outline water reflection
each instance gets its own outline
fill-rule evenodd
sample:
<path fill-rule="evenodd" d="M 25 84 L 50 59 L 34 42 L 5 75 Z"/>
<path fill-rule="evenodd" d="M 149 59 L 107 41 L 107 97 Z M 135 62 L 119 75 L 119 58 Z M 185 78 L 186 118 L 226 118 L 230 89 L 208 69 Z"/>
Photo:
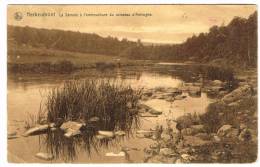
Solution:
<path fill-rule="evenodd" d="M 64 131 L 58 129 L 54 131 L 49 130 L 46 135 L 40 135 L 39 138 L 39 145 L 41 145 L 41 147 L 45 147 L 45 150 L 53 155 L 54 155 L 55 159 L 61 159 L 65 161 L 66 162 L 72 162 L 76 160 L 78 156 L 78 154 L 84 154 L 89 157 L 91 157 L 92 153 L 100 154 L 99 153 L 100 148 L 107 148 L 110 146 L 117 145 L 121 142 L 119 141 L 125 140 L 132 136 L 133 136 L 133 131 L 137 127 L 135 123 L 132 129 L 128 129 L 125 136 L 118 136 L 111 138 L 100 138 L 96 137 L 98 127 L 94 127 L 96 128 L 91 127 L 81 130 L 81 134 L 70 138 L 64 136 Z"/>
<path fill-rule="evenodd" d="M 8 124 L 12 123 L 13 120 L 26 120 L 27 113 L 35 113 L 39 110 L 39 105 L 46 95 L 46 92 L 52 88 L 58 86 L 67 80 L 75 79 L 96 78 L 110 78 L 120 81 L 122 80 L 133 87 L 143 87 L 148 89 L 152 89 L 158 87 L 178 87 L 184 83 L 189 82 L 197 82 L 201 79 L 208 78 L 208 74 L 211 69 L 203 68 L 199 66 L 181 65 L 153 65 L 155 66 L 137 68 L 133 67 L 117 69 L 106 71 L 100 71 L 93 69 L 76 72 L 70 75 L 55 75 L 33 74 L 8 74 Z M 132 128 L 124 129 L 119 129 L 126 131 L 126 136 L 122 138 L 117 137 L 113 139 L 97 139 L 95 136 L 98 130 L 118 130 L 113 126 L 113 122 L 102 123 L 91 128 L 85 129 L 80 136 L 76 136 L 73 138 L 68 138 L 64 137 L 64 132 L 58 130 L 54 132 L 50 131 L 45 135 L 40 135 L 39 146 L 49 152 L 54 154 L 57 159 L 61 159 L 64 161 L 76 161 L 79 156 L 83 162 L 89 161 L 81 157 L 83 152 L 88 156 L 92 156 L 97 153 L 101 152 L 114 146 L 117 147 L 122 141 L 126 141 L 131 145 L 134 143 L 140 148 L 148 142 L 138 139 L 138 141 L 132 138 L 135 130 L 138 126 L 144 129 L 152 128 L 157 122 L 163 122 L 171 113 L 173 118 L 175 118 L 184 114 L 194 112 L 203 113 L 210 102 L 205 92 L 194 97 L 187 94 L 187 99 L 176 101 L 172 104 L 164 100 L 153 99 L 146 102 L 146 104 L 159 111 L 163 111 L 165 113 L 157 118 L 153 118 L 139 121 L 138 117 L 132 118 L 133 124 Z M 220 74 L 212 75 L 211 79 L 227 80 L 221 71 Z M 15 147 L 31 147 L 31 139 L 28 138 L 26 144 L 22 146 L 14 142 Z M 30 162 L 30 158 L 25 158 L 26 162 Z M 39 151 L 37 146 L 34 151 L 35 152 Z M 124 121 L 122 121 L 122 127 L 124 127 Z M 8 131 L 11 129 L 8 125 Z M 32 154 L 31 152 L 26 154 Z"/>

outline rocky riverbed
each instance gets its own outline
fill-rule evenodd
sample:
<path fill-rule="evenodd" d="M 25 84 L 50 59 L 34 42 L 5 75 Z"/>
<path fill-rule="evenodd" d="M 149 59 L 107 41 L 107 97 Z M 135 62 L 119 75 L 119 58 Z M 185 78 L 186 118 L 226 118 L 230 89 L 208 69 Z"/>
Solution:
<path fill-rule="evenodd" d="M 156 93 L 162 90 L 148 91 L 145 94 L 144 100 L 151 98 L 163 98 L 172 101 L 184 99 L 186 97 L 179 94 L 183 91 L 188 91 L 189 94 L 194 95 L 198 95 L 201 90 L 215 96 L 217 100 L 209 105 L 207 109 L 207 112 L 201 115 L 184 115 L 175 120 L 169 119 L 166 126 L 157 125 L 152 133 L 147 137 L 151 137 L 155 142 L 145 149 L 144 150 L 145 157 L 143 162 L 152 163 L 205 163 L 209 162 L 218 163 L 243 163 L 254 162 L 257 157 L 257 78 L 255 72 L 244 75 L 238 74 L 237 76 L 238 85 L 233 91 L 226 90 L 227 84 L 218 80 L 212 81 L 209 82 L 202 87 L 201 83 L 186 84 L 181 89 L 169 90 L 165 93 Z"/>

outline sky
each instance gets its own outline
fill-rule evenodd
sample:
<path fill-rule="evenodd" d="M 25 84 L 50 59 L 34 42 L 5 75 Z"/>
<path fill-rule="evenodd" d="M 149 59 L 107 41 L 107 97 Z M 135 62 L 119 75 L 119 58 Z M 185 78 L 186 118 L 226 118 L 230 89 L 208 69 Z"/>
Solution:
<path fill-rule="evenodd" d="M 76 31 L 90 33 L 95 33 L 101 36 L 105 37 L 109 36 L 118 37 L 119 39 L 126 38 L 130 40 L 135 40 L 140 39 L 144 42 L 161 43 L 183 43 L 188 37 L 204 32 L 208 32 L 209 28 L 214 25 L 226 25 L 236 16 L 247 18 L 252 13 L 257 10 L 256 5 L 8 5 L 8 25 L 27 26 L 39 28 L 56 29 Z M 43 12 L 48 13 L 55 13 L 55 16 L 32 16 L 31 13 L 37 13 L 42 14 Z M 14 16 L 18 12 L 23 15 L 21 20 L 16 20 Z M 99 16 L 84 15 L 85 14 L 102 14 Z M 131 16 L 122 16 L 122 14 L 127 15 Z M 107 17 L 103 15 L 107 13 Z M 69 16 L 65 14 L 70 14 Z"/>

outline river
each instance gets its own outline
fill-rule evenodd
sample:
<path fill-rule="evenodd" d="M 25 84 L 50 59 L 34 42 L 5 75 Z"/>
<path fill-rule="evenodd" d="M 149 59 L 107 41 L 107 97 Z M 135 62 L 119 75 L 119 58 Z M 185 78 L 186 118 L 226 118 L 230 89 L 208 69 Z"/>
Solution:
<path fill-rule="evenodd" d="M 100 78 L 106 78 L 113 79 L 117 81 L 123 81 L 125 84 L 130 85 L 134 88 L 155 89 L 160 87 L 167 88 L 178 88 L 184 84 L 197 81 L 199 74 L 191 68 L 182 64 L 168 64 L 163 63 L 148 67 L 134 67 L 122 68 L 111 70 L 101 71 L 92 69 L 76 72 L 72 74 L 62 74 L 58 75 L 50 74 L 8 74 L 8 133 L 15 132 L 20 136 L 24 131 L 24 124 L 29 115 L 38 112 L 40 106 L 44 107 L 44 100 L 50 89 L 61 85 L 64 81 L 73 79 Z M 107 144 L 100 146 L 96 150 L 90 146 L 89 152 L 81 148 L 80 144 L 74 146 L 74 154 L 64 152 L 69 156 L 73 156 L 73 158 L 68 160 L 63 157 L 59 157 L 51 161 L 54 163 L 69 161 L 75 163 L 122 163 L 133 162 L 138 163 L 143 162 L 143 149 L 153 143 L 153 140 L 145 138 L 137 138 L 133 132 L 133 135 L 127 136 L 116 140 L 112 140 Z M 149 99 L 143 103 L 159 111 L 164 113 L 156 118 L 140 118 L 140 125 L 139 129 L 149 129 L 153 127 L 157 124 L 166 125 L 166 119 L 170 117 L 175 118 L 188 113 L 204 113 L 208 104 L 214 101 L 214 99 L 209 98 L 206 93 L 201 92 L 201 96 L 192 97 L 187 93 L 183 93 L 187 98 L 172 103 L 162 99 Z M 36 153 L 46 151 L 46 147 L 43 143 L 44 137 L 36 136 L 30 137 L 21 137 L 14 139 L 8 140 L 8 158 L 9 162 L 39 162 L 44 163 L 49 161 L 40 160 L 34 156 Z M 119 152 L 121 147 L 134 147 L 139 149 L 130 151 L 128 157 L 109 157 L 104 155 L 108 152 Z"/>

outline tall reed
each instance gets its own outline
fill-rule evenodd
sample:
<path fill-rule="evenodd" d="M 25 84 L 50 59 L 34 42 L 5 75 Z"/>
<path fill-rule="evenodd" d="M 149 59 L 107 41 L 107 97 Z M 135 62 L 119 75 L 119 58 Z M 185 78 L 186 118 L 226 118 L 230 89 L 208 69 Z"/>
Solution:
<path fill-rule="evenodd" d="M 125 130 L 132 128 L 132 123 L 136 121 L 137 110 L 136 109 L 137 103 L 141 96 L 141 91 L 132 89 L 130 86 L 126 86 L 122 83 L 117 83 L 116 81 L 106 80 L 92 80 L 89 79 L 85 80 L 76 80 L 65 82 L 63 86 L 56 88 L 52 89 L 49 94 L 46 101 L 47 117 L 48 122 L 56 122 L 60 120 L 67 121 L 69 120 L 74 121 L 81 121 L 88 124 L 88 120 L 92 117 L 99 117 L 100 121 L 99 128 L 106 130 L 118 130 L 116 129 Z"/>

